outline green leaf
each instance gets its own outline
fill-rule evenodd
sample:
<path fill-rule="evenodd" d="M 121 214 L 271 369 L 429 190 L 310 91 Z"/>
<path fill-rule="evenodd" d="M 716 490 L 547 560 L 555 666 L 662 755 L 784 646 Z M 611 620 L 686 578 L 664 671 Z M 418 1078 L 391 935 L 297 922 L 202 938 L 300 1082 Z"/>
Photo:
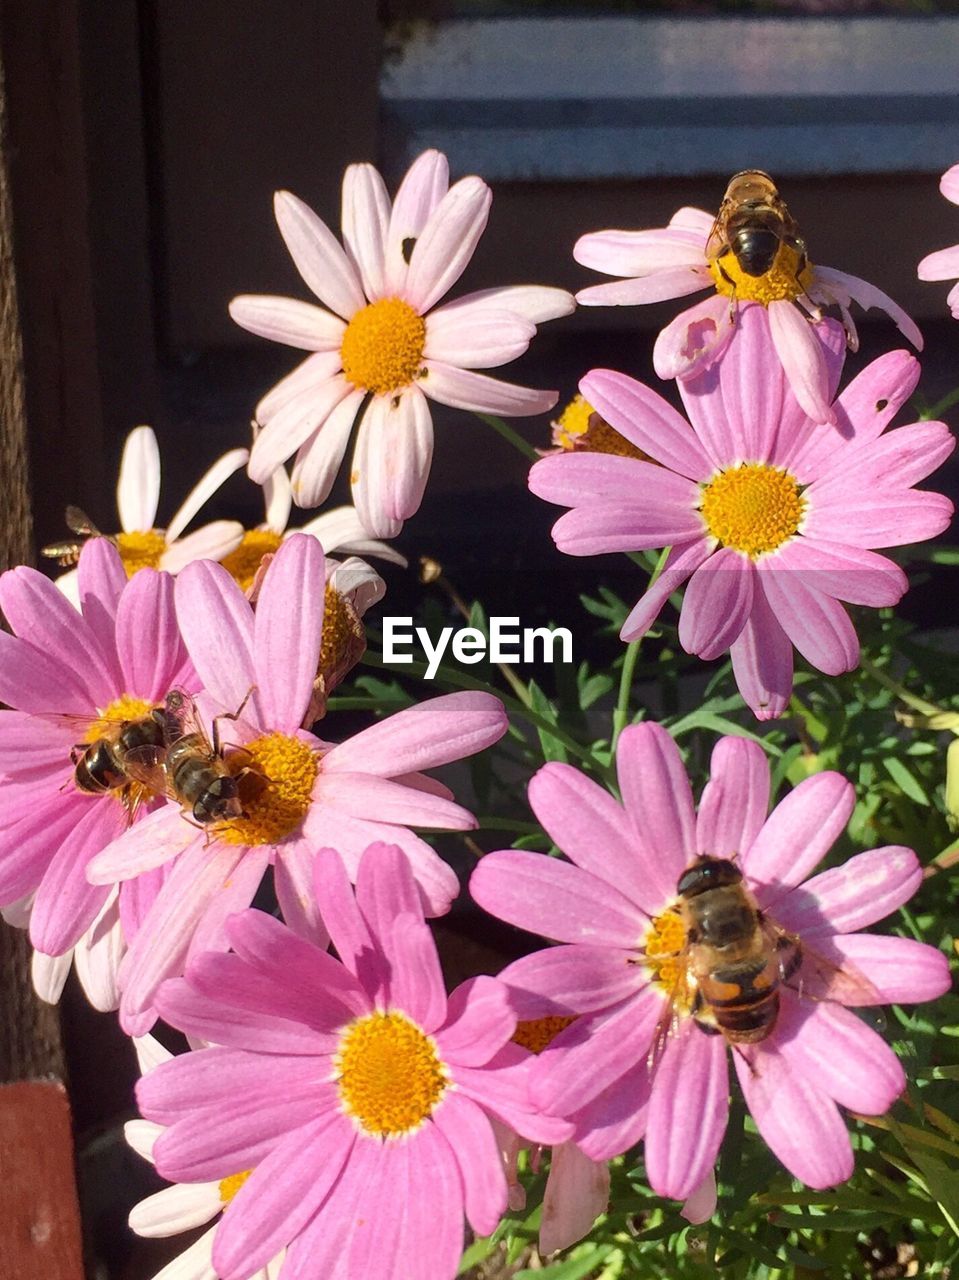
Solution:
<path fill-rule="evenodd" d="M 888 756 L 883 760 L 883 764 L 890 776 L 906 797 L 918 804 L 928 806 L 930 802 L 926 792 L 910 770 L 901 760 L 894 756 Z"/>
<path fill-rule="evenodd" d="M 602 1263 L 614 1249 L 613 1244 L 596 1244 L 574 1250 L 574 1256 L 545 1267 L 524 1269 L 515 1273 L 513 1280 L 577 1280 L 581 1280 Z"/>
<path fill-rule="evenodd" d="M 545 761 L 568 762 L 568 755 L 565 747 L 558 737 L 552 734 L 545 728 L 537 726 L 537 732 Z M 531 708 L 541 719 L 553 725 L 557 724 L 557 716 L 555 708 L 536 683 L 531 679 L 528 686 L 530 696 Z"/>

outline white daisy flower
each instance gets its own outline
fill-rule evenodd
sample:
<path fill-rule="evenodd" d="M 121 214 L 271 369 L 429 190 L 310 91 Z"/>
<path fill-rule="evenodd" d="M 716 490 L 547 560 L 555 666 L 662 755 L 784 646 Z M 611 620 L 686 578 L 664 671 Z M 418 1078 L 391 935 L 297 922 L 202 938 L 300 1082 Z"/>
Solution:
<path fill-rule="evenodd" d="M 31 977 L 36 994 L 47 1003 L 56 1005 L 59 1001 L 71 968 L 75 966 L 78 980 L 92 1006 L 103 1013 L 118 1009 L 120 1000 L 118 973 L 126 948 L 119 912 L 118 894 L 115 890 L 109 897 L 93 922 L 74 946 L 60 955 L 52 956 L 34 949 L 31 958 Z M 12 927 L 28 929 L 34 893 L 0 910 L 3 920 Z"/>
<path fill-rule="evenodd" d="M 344 176 L 342 198 L 343 248 L 320 218 L 295 196 L 282 190 L 275 197 L 276 220 L 299 273 L 324 307 L 284 297 L 249 295 L 234 298 L 229 311 L 236 322 L 253 333 L 313 353 L 261 400 L 255 415 L 264 429 L 252 447 L 249 476 L 261 484 L 294 452 L 293 499 L 302 507 L 319 506 L 331 489 L 357 415 L 362 413 L 351 470 L 352 493 L 360 518 L 370 535 L 390 538 L 420 505 L 432 458 L 433 428 L 428 399 L 472 411 L 518 416 L 544 413 L 556 403 L 557 393 L 515 386 L 474 371 L 507 363 L 525 352 L 539 323 L 570 313 L 575 305 L 571 294 L 556 288 L 525 286 L 488 289 L 435 308 L 468 265 L 487 222 L 492 193 L 480 177 L 465 177 L 450 187 L 446 157 L 428 150 L 411 165 L 392 204 L 380 173 L 370 164 L 349 165 Z"/>

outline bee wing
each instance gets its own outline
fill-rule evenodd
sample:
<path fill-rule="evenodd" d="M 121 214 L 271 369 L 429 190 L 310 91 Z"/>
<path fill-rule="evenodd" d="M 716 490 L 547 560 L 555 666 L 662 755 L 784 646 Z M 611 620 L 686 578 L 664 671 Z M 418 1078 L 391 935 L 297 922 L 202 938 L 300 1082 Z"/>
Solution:
<path fill-rule="evenodd" d="M 663 1054 L 670 1037 L 679 1034 L 680 1018 L 676 1006 L 684 992 L 690 1003 L 690 990 L 691 980 L 684 952 L 674 960 L 676 971 L 675 977 L 666 993 L 664 1007 L 652 1039 L 647 1059 L 647 1068 L 652 1075 Z"/>
<path fill-rule="evenodd" d="M 166 723 L 164 729 L 164 735 L 168 746 L 186 736 L 197 735 L 205 746 L 212 752 L 209 735 L 203 724 L 194 698 L 183 689 L 173 689 L 166 696 L 164 710 Z"/>
<path fill-rule="evenodd" d="M 849 1006 L 873 1006 L 888 1003 L 872 982 L 845 957 L 837 954 L 831 959 L 828 954 L 828 943 L 816 946 L 764 919 L 762 926 L 770 946 L 774 946 L 783 958 L 781 964 L 781 980 L 803 998 L 837 1003 Z"/>
<path fill-rule="evenodd" d="M 129 778 L 145 787 L 154 794 L 176 799 L 176 795 L 168 772 L 165 767 L 166 748 L 150 744 L 143 744 L 123 752 L 123 771 Z"/>
<path fill-rule="evenodd" d="M 70 531 L 81 537 L 96 537 L 101 535 L 99 530 L 88 516 L 79 508 L 73 505 L 67 505 L 65 512 L 65 522 Z"/>
<path fill-rule="evenodd" d="M 726 202 L 725 199 L 717 217 L 714 221 L 706 245 L 705 253 L 707 259 L 711 260 L 717 258 L 729 247 L 727 238 L 723 229 L 726 210 Z"/>

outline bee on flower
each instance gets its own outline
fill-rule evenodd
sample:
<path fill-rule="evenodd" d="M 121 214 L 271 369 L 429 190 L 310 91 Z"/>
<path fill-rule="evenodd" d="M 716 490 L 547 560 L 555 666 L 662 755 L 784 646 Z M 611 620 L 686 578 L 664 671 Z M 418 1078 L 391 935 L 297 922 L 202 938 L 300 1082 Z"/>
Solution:
<path fill-rule="evenodd" d="M 731 180 L 717 218 L 698 208 L 682 207 L 664 228 L 637 231 L 607 230 L 585 234 L 577 242 L 572 253 L 583 266 L 624 279 L 582 289 L 575 299 L 588 306 L 644 304 L 714 289 L 712 296 L 681 313 L 658 335 L 652 357 L 659 378 L 687 378 L 717 361 L 729 345 L 739 321 L 742 303 L 751 302 L 761 305 L 777 360 L 782 364 L 798 402 L 815 423 L 836 423 L 829 401 L 827 359 L 820 339 L 821 307 L 836 306 L 841 314 L 851 348 L 859 341 L 850 309 L 853 300 L 866 309 L 876 307 L 886 312 L 918 351 L 924 345 L 917 325 L 891 298 L 865 280 L 831 268 L 812 264 L 794 222 L 770 178 L 759 171 L 745 171 Z"/>

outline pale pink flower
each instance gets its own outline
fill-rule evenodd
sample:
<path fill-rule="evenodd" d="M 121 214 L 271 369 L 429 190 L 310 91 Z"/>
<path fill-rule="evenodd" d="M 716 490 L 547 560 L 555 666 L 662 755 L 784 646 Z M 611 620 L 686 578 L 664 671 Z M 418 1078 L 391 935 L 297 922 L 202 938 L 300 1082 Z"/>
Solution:
<path fill-rule="evenodd" d="M 907 351 L 891 352 L 871 363 L 833 403 L 839 431 L 824 432 L 802 411 L 777 360 L 760 306 L 740 306 L 740 333 L 720 363 L 678 383 L 689 423 L 655 392 L 623 374 L 595 369 L 582 380 L 581 391 L 611 425 L 653 461 L 576 451 L 542 459 L 531 468 L 529 486 L 540 497 L 571 509 L 552 528 L 559 549 L 573 555 L 672 547 L 663 573 L 632 610 L 620 634 L 628 642 L 646 633 L 669 598 L 689 577 L 679 621 L 679 640 L 686 651 L 710 660 L 730 649 L 735 677 L 744 700 L 761 720 L 782 714 L 793 686 L 793 646 L 814 667 L 832 676 L 854 669 L 859 663 L 858 637 L 842 602 L 877 607 L 895 605 L 909 586 L 901 567 L 872 550 L 925 540 L 947 529 L 954 509 L 944 495 L 914 489 L 953 451 L 955 441 L 943 422 L 920 422 L 882 434 L 917 383 L 920 365 Z M 841 334 L 837 323 L 824 320 L 832 390 L 842 368 Z"/>
<path fill-rule="evenodd" d="M 681 1200 L 700 1189 L 705 1196 L 728 1119 L 729 1090 L 726 1037 L 703 1032 L 691 1007 L 670 999 L 677 980 L 667 967 L 684 942 L 677 887 L 684 871 L 702 856 L 733 862 L 765 918 L 800 940 L 802 966 L 779 988 L 779 1010 L 767 1039 L 734 1047 L 733 1060 L 745 1101 L 764 1140 L 791 1173 L 816 1189 L 844 1182 L 853 1172 L 853 1152 L 840 1107 L 871 1115 L 884 1113 L 906 1086 L 902 1067 L 885 1041 L 843 1005 L 934 1000 L 950 987 L 947 957 L 934 948 L 905 938 L 857 932 L 893 912 L 916 892 L 923 874 L 913 851 L 902 847 L 876 848 L 807 879 L 844 830 L 855 805 L 854 787 L 837 773 L 824 772 L 805 779 L 769 813 L 770 770 L 761 746 L 740 737 L 719 740 L 697 815 L 679 749 L 663 727 L 644 723 L 626 728 L 618 742 L 617 769 L 622 804 L 573 767 L 551 762 L 530 782 L 529 799 L 537 819 L 570 861 L 515 849 L 487 854 L 472 875 L 471 892 L 481 906 L 506 921 L 564 944 L 522 958 L 500 975 L 514 990 L 534 993 L 558 1016 L 579 1015 L 538 1057 L 530 1073 L 530 1097 L 538 1107 L 575 1123 L 573 1139 L 592 1159 L 611 1158 L 644 1138 L 646 1175 L 656 1193 Z"/>
<path fill-rule="evenodd" d="M 231 1176 L 211 1182 L 174 1184 L 140 1201 L 129 1214 L 129 1225 L 140 1237 L 165 1238 L 215 1223 L 185 1250 L 153 1276 L 153 1280 L 210 1280 L 213 1275 L 211 1258 L 217 1220 L 250 1174 L 244 1169 Z M 131 1148 L 152 1164 L 154 1146 L 165 1127 L 139 1118 L 124 1124 L 124 1135 Z M 147 1072 L 162 1063 L 172 1061 L 174 1056 L 152 1037 L 146 1035 L 135 1042 L 141 1072 Z M 283 1260 L 282 1253 L 252 1275 L 250 1280 L 278 1280 Z"/>
<path fill-rule="evenodd" d="M 683 312 L 659 333 L 652 356 L 658 377 L 684 379 L 717 360 L 728 345 L 741 314 L 742 301 L 760 302 L 777 360 L 781 362 L 798 401 L 815 423 L 834 423 L 829 403 L 827 366 L 818 336 L 821 307 L 835 305 L 841 311 L 850 347 L 855 350 L 859 341 L 849 308 L 854 301 L 866 309 L 876 307 L 886 312 L 917 350 L 922 350 L 922 337 L 915 323 L 893 300 L 868 282 L 831 268 L 809 265 L 796 279 L 794 260 L 791 269 L 783 269 L 778 258 L 769 274 L 754 279 L 741 272 L 734 289 L 706 257 L 706 247 L 715 218 L 701 209 L 686 207 L 676 212 L 668 227 L 636 231 L 609 230 L 582 235 L 573 249 L 579 263 L 606 274 L 628 278 L 580 290 L 575 299 L 582 305 L 634 305 L 681 297 L 710 288 L 719 292 Z M 802 307 L 816 323 L 809 324 Z"/>
<path fill-rule="evenodd" d="M 115 541 L 128 574 L 150 567 L 175 573 L 187 563 L 200 558 L 219 560 L 238 545 L 243 534 L 243 526 L 236 521 L 222 520 L 212 522 L 187 534 L 183 532 L 205 503 L 249 458 L 248 450 L 240 448 L 232 450 L 217 459 L 197 483 L 171 518 L 167 529 L 157 529 L 155 525 L 160 493 L 161 469 L 159 450 L 154 432 L 149 426 L 139 426 L 132 431 L 125 442 L 117 486 L 117 504 L 121 531 L 111 537 Z M 58 586 L 74 603 L 78 603 L 77 570 L 72 570 L 56 578 Z"/>
<path fill-rule="evenodd" d="M 238 767 L 257 767 L 270 781 L 258 795 L 243 799 L 248 816 L 201 830 L 171 802 L 137 824 L 96 857 L 88 872 L 92 880 L 103 885 L 139 875 L 177 859 L 130 946 L 121 971 L 121 1023 L 133 1035 L 148 1029 L 154 1019 L 153 998 L 161 980 L 181 972 L 190 956 L 226 945 L 225 923 L 228 915 L 249 905 L 268 867 L 272 865 L 277 896 L 286 921 L 326 943 L 312 891 L 312 865 L 317 848 L 335 845 L 353 873 L 366 845 L 383 838 L 400 847 L 409 860 L 431 915 L 447 911 L 458 889 L 455 873 L 411 827 L 456 830 L 474 829 L 475 819 L 442 784 L 420 772 L 470 755 L 498 741 L 508 726 L 503 706 L 493 695 L 469 692 L 440 696 L 387 717 L 336 745 L 300 729 L 311 697 L 323 641 L 325 568 L 322 549 L 316 539 L 300 534 L 282 544 L 265 576 L 255 610 L 221 565 L 205 561 L 188 566 L 176 579 L 176 608 L 181 630 L 202 685 L 207 714 L 240 712 L 237 718 L 220 722 Z"/>
<path fill-rule="evenodd" d="M 489 187 L 477 177 L 465 177 L 450 187 L 447 160 L 436 151 L 426 151 L 412 164 L 391 204 L 383 179 L 371 164 L 351 164 L 344 174 L 342 216 L 344 248 L 314 212 L 289 192 L 277 192 L 274 209 L 280 230 L 301 277 L 324 306 L 281 297 L 250 295 L 234 298 L 229 311 L 238 324 L 257 334 L 313 353 L 258 404 L 255 418 L 263 427 L 253 446 L 249 468 L 250 478 L 262 483 L 295 452 L 292 480 L 294 499 L 302 507 L 318 506 L 328 495 L 358 414 L 369 396 L 360 424 L 351 470 L 352 493 L 361 519 L 370 536 L 390 538 L 419 507 L 431 464 L 434 432 L 428 400 L 470 410 L 518 417 L 547 411 L 556 401 L 556 393 L 516 386 L 474 371 L 507 363 L 525 352 L 539 323 L 570 313 L 575 305 L 567 291 L 527 285 L 484 290 L 435 307 L 466 269 L 486 225 L 491 199 Z"/>
<path fill-rule="evenodd" d="M 918 265 L 917 272 L 919 279 L 925 281 L 939 281 L 959 278 L 959 248 L 959 244 L 936 251 L 923 258 Z M 945 198 L 955 204 L 959 204 L 959 164 L 955 164 L 945 173 L 940 182 L 940 189 Z M 959 319 L 959 279 L 947 295 L 947 302 L 954 318 Z"/>
<path fill-rule="evenodd" d="M 251 910 L 233 918 L 226 926 L 236 955 L 204 954 L 192 961 L 184 978 L 166 983 L 158 994 L 159 1011 L 169 1024 L 223 1046 L 181 1056 L 144 1076 L 136 1091 L 143 1116 L 166 1127 L 152 1148 L 159 1173 L 176 1182 L 208 1182 L 240 1169 L 253 1169 L 215 1228 L 212 1265 L 221 1280 L 245 1280 L 286 1246 L 281 1280 L 337 1275 L 395 1280 L 453 1280 L 462 1253 L 464 1214 L 478 1235 L 494 1230 L 507 1204 L 507 1186 L 491 1123 L 492 1117 L 549 1142 L 566 1139 L 570 1125 L 534 1113 L 526 1100 L 528 1061 L 508 1043 L 516 1024 L 505 985 L 490 977 L 471 979 L 446 996 L 438 958 L 408 861 L 395 846 L 374 845 L 360 858 L 354 896 L 343 860 L 331 849 L 316 857 L 316 894 L 340 961 L 268 916 Z"/>
<path fill-rule="evenodd" d="M 195 678 L 175 620 L 172 576 L 145 569 L 129 581 L 116 548 L 101 538 L 84 546 L 78 567 L 79 613 L 46 577 L 23 565 L 0 576 L 0 606 L 13 633 L 0 632 L 0 700 L 10 708 L 0 713 L 0 904 L 10 905 L 32 896 L 29 908 L 30 937 L 37 950 L 58 957 L 74 948 L 106 908 L 114 885 L 87 883 L 88 861 L 129 826 L 130 812 L 119 789 L 94 795 L 76 788 L 70 750 L 103 734 L 116 719 L 148 714 L 173 686 L 193 689 Z M 41 987 L 55 991 L 56 972 L 41 976 Z M 135 907 L 121 903 L 120 912 L 135 917 Z M 139 901 L 144 884 L 126 890 Z M 145 808 L 141 805 L 132 829 L 138 826 Z M 104 965 L 115 961 L 104 954 Z"/>

